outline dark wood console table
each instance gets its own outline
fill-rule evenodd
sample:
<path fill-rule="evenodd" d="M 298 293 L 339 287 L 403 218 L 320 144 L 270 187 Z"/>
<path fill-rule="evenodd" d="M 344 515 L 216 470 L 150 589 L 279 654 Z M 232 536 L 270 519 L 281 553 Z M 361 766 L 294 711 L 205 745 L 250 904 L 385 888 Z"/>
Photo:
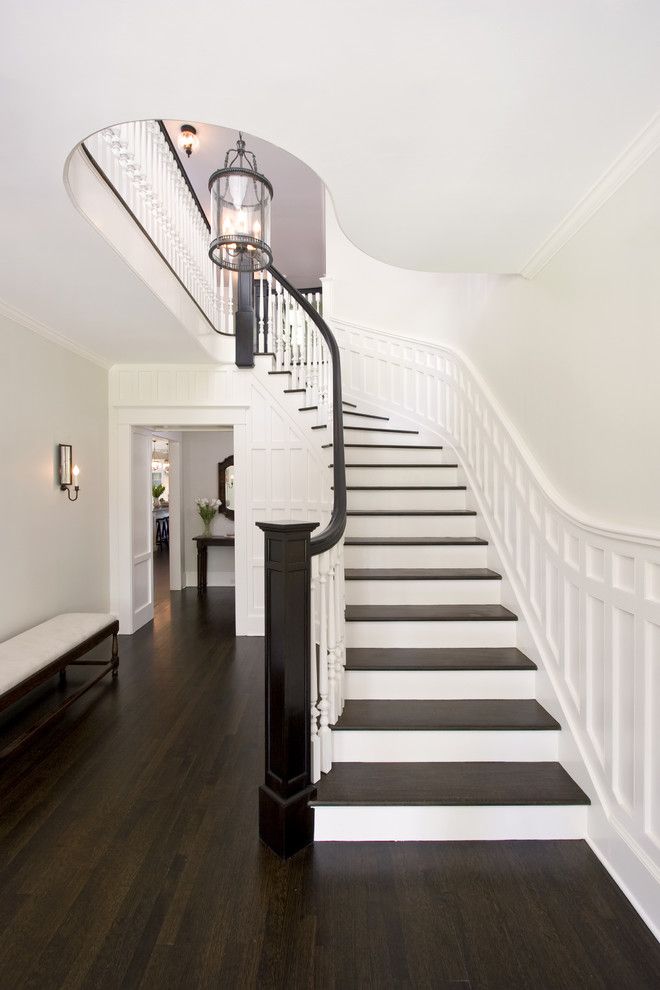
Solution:
<path fill-rule="evenodd" d="M 207 554 L 209 546 L 234 547 L 235 543 L 235 536 L 198 536 L 193 538 L 197 545 L 197 582 L 198 592 L 205 592 L 207 588 L 207 568 L 208 570 Z"/>

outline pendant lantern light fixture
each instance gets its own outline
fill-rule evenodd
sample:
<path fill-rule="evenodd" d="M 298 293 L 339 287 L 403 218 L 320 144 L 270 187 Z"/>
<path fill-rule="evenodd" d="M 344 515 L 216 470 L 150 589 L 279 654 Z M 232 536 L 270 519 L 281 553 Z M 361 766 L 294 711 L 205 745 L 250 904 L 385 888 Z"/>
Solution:
<path fill-rule="evenodd" d="M 257 272 L 272 264 L 272 253 L 270 248 L 272 187 L 268 179 L 259 172 L 255 155 L 247 149 L 240 131 L 236 146 L 227 151 L 223 168 L 216 170 L 209 179 L 209 188 L 211 195 L 211 241 L 209 251 L 210 258 L 219 267 L 238 272 Z"/>

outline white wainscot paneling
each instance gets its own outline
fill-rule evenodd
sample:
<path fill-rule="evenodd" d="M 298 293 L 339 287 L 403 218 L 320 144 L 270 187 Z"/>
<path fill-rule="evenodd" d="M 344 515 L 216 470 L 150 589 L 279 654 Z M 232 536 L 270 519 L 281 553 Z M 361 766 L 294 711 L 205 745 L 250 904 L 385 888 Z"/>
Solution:
<path fill-rule="evenodd" d="M 474 368 L 459 354 L 451 349 L 333 320 L 340 347 L 349 399 L 397 414 L 404 425 L 425 430 L 426 442 L 452 444 L 472 497 L 487 529 L 491 544 L 507 575 L 520 617 L 525 621 L 539 658 L 578 750 L 594 804 L 589 816 L 589 841 L 650 925 L 657 931 L 660 924 L 660 658 L 660 534 L 635 533 L 585 518 L 562 501 Z M 361 548 L 347 546 L 347 566 L 375 566 Z M 349 484 L 368 483 L 358 469 L 349 470 Z M 369 691 L 356 683 L 351 690 Z"/>

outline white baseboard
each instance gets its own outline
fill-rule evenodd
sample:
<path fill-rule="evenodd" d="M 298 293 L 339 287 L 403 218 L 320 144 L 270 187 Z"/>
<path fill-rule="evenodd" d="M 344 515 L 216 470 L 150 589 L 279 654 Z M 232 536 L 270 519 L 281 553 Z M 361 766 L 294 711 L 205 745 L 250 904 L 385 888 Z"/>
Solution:
<path fill-rule="evenodd" d="M 641 850 L 633 848 L 623 831 L 618 830 L 615 823 L 604 814 L 602 808 L 592 807 L 589 811 L 587 841 L 591 848 L 657 939 L 660 941 L 660 902 L 658 898 L 659 880 L 655 866 Z"/>

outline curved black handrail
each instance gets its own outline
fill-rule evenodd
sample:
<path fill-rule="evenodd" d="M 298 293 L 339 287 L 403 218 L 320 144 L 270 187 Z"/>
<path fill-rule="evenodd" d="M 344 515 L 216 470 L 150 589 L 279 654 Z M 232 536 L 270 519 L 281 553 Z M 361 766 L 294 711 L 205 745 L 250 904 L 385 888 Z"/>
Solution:
<path fill-rule="evenodd" d="M 341 367 L 339 347 L 333 334 L 329 327 L 320 315 L 294 286 L 270 264 L 267 269 L 280 284 L 296 301 L 316 325 L 329 348 L 332 361 L 333 433 L 333 479 L 334 493 L 332 515 L 326 528 L 311 538 L 311 552 L 313 556 L 326 552 L 338 543 L 343 535 L 346 524 L 346 485 L 344 439 L 343 430 Z"/>

